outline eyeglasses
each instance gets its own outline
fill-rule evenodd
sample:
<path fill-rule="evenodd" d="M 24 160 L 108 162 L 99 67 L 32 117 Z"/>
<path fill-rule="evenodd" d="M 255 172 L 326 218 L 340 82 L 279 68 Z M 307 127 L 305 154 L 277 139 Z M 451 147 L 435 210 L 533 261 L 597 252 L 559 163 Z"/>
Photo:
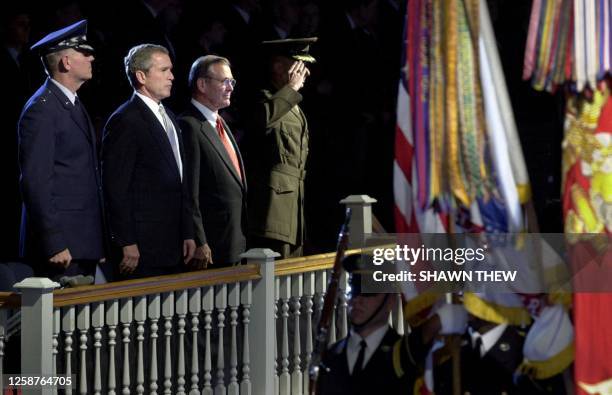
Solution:
<path fill-rule="evenodd" d="M 237 81 L 234 79 L 227 78 L 223 79 L 220 79 L 209 76 L 205 76 L 202 78 L 209 79 L 210 79 L 221 83 L 226 86 L 231 86 L 233 89 L 236 85 Z"/>

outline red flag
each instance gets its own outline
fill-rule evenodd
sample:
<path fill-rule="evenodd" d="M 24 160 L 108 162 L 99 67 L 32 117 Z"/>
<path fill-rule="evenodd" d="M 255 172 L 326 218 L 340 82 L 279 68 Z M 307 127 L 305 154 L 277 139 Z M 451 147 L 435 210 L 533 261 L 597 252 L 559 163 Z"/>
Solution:
<path fill-rule="evenodd" d="M 610 262 L 612 258 L 609 241 L 612 225 L 609 217 L 603 215 L 612 205 L 610 197 L 610 181 L 612 174 L 608 164 L 612 162 L 612 105 L 607 92 L 595 91 L 592 102 L 580 102 L 576 97 L 568 101 L 566 113 L 567 126 L 564 144 L 563 166 L 565 170 L 563 188 L 563 207 L 566 232 L 571 243 L 570 256 L 574 270 L 575 373 L 576 393 L 580 395 L 612 393 L 612 316 L 612 294 L 604 292 L 610 290 Z"/>

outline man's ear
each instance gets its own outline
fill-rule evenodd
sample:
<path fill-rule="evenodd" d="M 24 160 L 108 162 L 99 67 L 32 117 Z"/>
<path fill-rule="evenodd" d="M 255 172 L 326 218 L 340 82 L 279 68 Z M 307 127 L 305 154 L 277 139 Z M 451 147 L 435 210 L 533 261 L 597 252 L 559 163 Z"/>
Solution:
<path fill-rule="evenodd" d="M 205 87 L 206 87 L 206 83 L 205 78 L 201 77 L 196 80 L 196 86 L 199 92 L 204 93 Z"/>
<path fill-rule="evenodd" d="M 58 70 L 62 72 L 66 72 L 70 70 L 71 67 L 69 55 L 65 53 L 62 53 L 58 60 Z"/>
<path fill-rule="evenodd" d="M 146 81 L 146 74 L 145 72 L 141 70 L 137 70 L 135 74 L 136 78 L 139 83 L 139 84 L 144 85 Z"/>

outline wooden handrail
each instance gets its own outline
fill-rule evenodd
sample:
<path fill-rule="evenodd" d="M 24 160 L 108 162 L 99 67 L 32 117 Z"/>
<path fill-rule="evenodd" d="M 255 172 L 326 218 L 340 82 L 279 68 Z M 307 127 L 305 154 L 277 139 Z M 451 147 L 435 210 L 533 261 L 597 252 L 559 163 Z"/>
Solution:
<path fill-rule="evenodd" d="M 21 305 L 21 295 L 20 293 L 10 292 L 0 292 L 0 308 L 7 308 L 5 307 L 14 308 L 19 308 Z"/>
<path fill-rule="evenodd" d="M 248 264 L 225 268 L 204 270 L 177 274 L 114 282 L 105 284 L 85 286 L 74 288 L 68 288 L 54 291 L 53 307 L 58 307 L 90 303 L 122 298 L 175 291 L 198 287 L 253 280 L 261 278 L 259 264 Z"/>
<path fill-rule="evenodd" d="M 289 258 L 276 261 L 275 270 L 275 276 L 280 276 L 296 274 L 320 270 L 331 269 L 333 265 L 336 252 L 328 253 L 295 258 Z M 346 251 L 346 255 L 360 253 L 364 250 L 362 249 L 352 249 Z"/>

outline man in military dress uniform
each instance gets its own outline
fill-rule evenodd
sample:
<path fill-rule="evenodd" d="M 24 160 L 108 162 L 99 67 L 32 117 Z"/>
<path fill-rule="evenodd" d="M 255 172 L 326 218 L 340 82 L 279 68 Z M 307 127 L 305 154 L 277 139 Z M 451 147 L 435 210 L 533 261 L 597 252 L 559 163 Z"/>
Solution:
<path fill-rule="evenodd" d="M 87 111 L 81 104 L 77 92 L 82 84 L 92 78 L 93 49 L 86 40 L 87 21 L 83 20 L 72 25 L 51 33 L 32 46 L 32 50 L 39 51 L 49 77 L 27 102 L 20 117 L 18 128 L 19 138 L 19 161 L 21 173 L 20 184 L 23 197 L 23 211 L 20 248 L 26 262 L 32 264 L 37 275 L 58 279 L 61 275 L 94 274 L 96 263 L 104 257 L 102 209 L 102 193 L 95 132 Z"/>
<path fill-rule="evenodd" d="M 305 63 L 314 62 L 314 58 L 309 54 L 309 45 L 315 42 L 317 38 L 270 40 L 263 43 L 263 49 L 269 58 L 269 85 L 261 91 L 255 112 L 252 129 L 247 137 L 247 160 L 250 173 L 249 182 L 249 231 L 251 238 L 251 247 L 266 247 L 280 253 L 283 258 L 302 255 L 302 247 L 304 239 L 304 183 L 309 137 L 308 127 L 305 115 L 298 105 L 302 100 L 302 96 L 299 92 L 309 74 Z"/>
<path fill-rule="evenodd" d="M 506 324 L 499 324 L 484 320 L 471 315 L 469 323 L 461 342 L 461 381 L 462 393 L 468 393 L 474 395 L 536 395 L 552 394 L 561 395 L 567 393 L 565 389 L 562 374 L 556 374 L 546 379 L 536 379 L 532 373 L 520 368 L 525 359 L 524 352 L 527 332 L 530 328 Z M 449 395 L 453 393 L 452 382 L 451 364 L 448 356 L 448 349 L 441 349 L 434 359 L 437 362 L 434 369 L 435 385 L 434 391 L 438 395 Z M 545 336 L 542 340 L 546 343 L 553 343 L 551 336 Z M 556 328 L 560 332 L 565 328 Z"/>
<path fill-rule="evenodd" d="M 374 394 L 382 391 L 386 394 L 412 394 L 417 379 L 421 374 L 425 359 L 434 337 L 440 334 L 462 333 L 465 329 L 467 314 L 461 305 L 444 304 L 428 319 L 422 324 L 412 329 L 409 335 L 401 336 L 388 325 L 388 318 L 393 306 L 397 302 L 396 293 L 362 293 L 362 280 L 367 281 L 367 276 L 372 277 L 372 256 L 355 254 L 347 256 L 342 265 L 349 274 L 350 293 L 349 304 L 349 317 L 352 327 L 348 336 L 330 347 L 325 354 L 316 393 L 320 395 L 347 395 Z"/>

